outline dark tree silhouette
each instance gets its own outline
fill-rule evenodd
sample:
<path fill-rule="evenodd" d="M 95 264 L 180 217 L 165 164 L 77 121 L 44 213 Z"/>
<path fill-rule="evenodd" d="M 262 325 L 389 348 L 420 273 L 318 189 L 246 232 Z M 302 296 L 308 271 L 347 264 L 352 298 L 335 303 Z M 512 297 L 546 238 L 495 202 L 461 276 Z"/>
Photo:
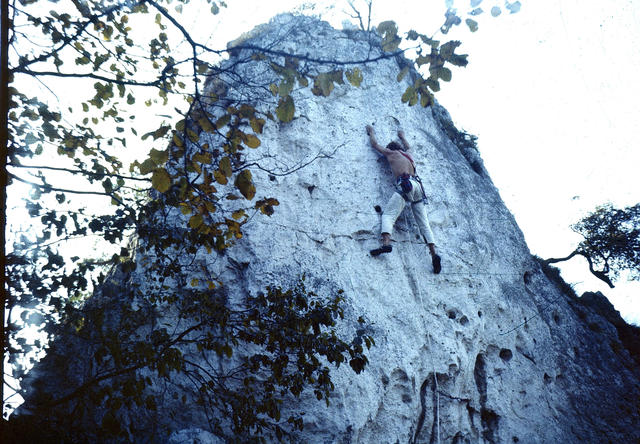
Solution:
<path fill-rule="evenodd" d="M 620 209 L 614 208 L 610 203 L 599 207 L 572 226 L 572 229 L 584 238 L 572 253 L 562 258 L 552 258 L 544 260 L 547 264 L 556 263 L 568 260 L 579 254 L 587 260 L 590 272 L 599 279 L 607 283 L 609 287 L 614 288 L 613 282 L 618 278 L 621 271 L 629 270 L 631 279 L 640 280 L 640 204 Z"/>

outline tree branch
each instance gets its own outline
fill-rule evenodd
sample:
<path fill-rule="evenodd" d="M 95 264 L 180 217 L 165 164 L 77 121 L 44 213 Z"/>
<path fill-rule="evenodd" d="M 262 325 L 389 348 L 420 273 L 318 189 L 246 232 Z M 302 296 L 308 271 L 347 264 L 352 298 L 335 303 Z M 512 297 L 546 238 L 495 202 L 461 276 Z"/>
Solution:
<path fill-rule="evenodd" d="M 8 173 L 8 176 L 21 182 L 49 191 L 54 191 L 70 193 L 74 194 L 97 195 L 101 195 L 109 197 L 113 199 L 125 207 L 130 208 L 128 205 L 124 204 L 124 202 L 112 193 L 93 191 L 85 191 L 66 189 L 56 187 L 46 184 L 40 184 L 23 179 L 11 173 Z"/>
<path fill-rule="evenodd" d="M 270 49 L 254 45 L 238 45 L 229 49 L 229 51 L 234 51 L 248 49 L 262 52 L 266 54 L 294 58 L 303 61 L 326 65 L 334 65 L 338 66 L 355 65 L 373 63 L 382 60 L 396 57 L 403 54 L 406 50 L 399 50 L 387 53 L 383 53 L 376 57 L 372 58 L 368 57 L 364 59 L 348 61 L 317 58 L 311 57 L 307 54 L 296 54 L 281 50 Z"/>
<path fill-rule="evenodd" d="M 71 400 L 80 395 L 92 386 L 106 380 L 129 373 L 149 365 L 149 362 L 141 362 L 131 366 L 117 370 L 114 370 L 101 375 L 97 375 L 67 395 L 63 397 L 45 404 L 45 406 L 51 407 L 62 404 Z M 193 331 L 199 329 L 206 323 L 203 321 L 188 328 L 171 341 L 166 344 L 158 354 L 158 359 L 171 347 L 175 345 L 183 339 L 187 335 Z"/>
<path fill-rule="evenodd" d="M 0 317 L 2 321 L 0 328 L 0 338 L 2 363 L 0 363 L 0 412 L 4 421 L 5 347 L 6 338 L 5 321 L 5 307 L 10 305 L 8 301 L 8 294 L 4 282 L 6 282 L 6 229 L 7 225 L 6 214 L 6 196 L 8 179 L 6 167 L 7 163 L 9 139 L 8 129 L 9 99 L 9 81 L 10 75 L 8 67 L 9 28 L 13 28 L 9 15 L 9 0 L 3 0 L 0 11 L 0 131 L 0 223 L 2 232 L 0 234 L 0 279 L 3 283 L 0 289 Z"/>
<path fill-rule="evenodd" d="M 59 46 L 46 53 L 44 53 L 32 59 L 23 59 L 14 70 L 16 72 L 25 72 L 26 67 L 35 63 L 44 61 L 49 58 L 58 53 L 66 46 L 76 41 L 89 25 L 96 22 L 101 17 L 108 16 L 120 9 L 129 6 L 128 2 L 123 2 L 105 10 L 101 13 L 87 16 L 87 20 L 83 23 L 77 23 L 78 27 L 76 31 L 73 35 L 67 35 Z M 129 5 L 132 7 L 145 3 L 145 0 L 141 0 L 134 5 Z M 89 10 L 81 8 L 80 11 L 83 14 Z M 7 1 L 2 4 L 8 3 L 8 0 Z"/>
<path fill-rule="evenodd" d="M 15 164 L 11 163 L 13 164 L 8 164 L 9 167 L 13 167 L 35 169 L 44 169 L 58 171 L 62 171 L 67 172 L 73 174 L 79 174 L 89 176 L 112 177 L 120 178 L 130 180 L 140 181 L 151 182 L 151 179 L 147 178 L 134 177 L 130 176 L 126 176 L 113 173 L 100 173 L 87 171 L 76 169 L 71 169 L 59 167 L 56 167 L 33 165 Z"/>
<path fill-rule="evenodd" d="M 156 87 L 160 86 L 161 79 L 158 79 L 151 82 L 141 82 L 133 80 L 126 80 L 114 78 L 111 78 L 93 73 L 66 73 L 55 71 L 36 71 L 25 68 L 16 68 L 14 72 L 30 75 L 35 77 L 42 76 L 50 76 L 64 78 L 81 78 L 94 79 L 125 86 L 135 86 Z"/>
<path fill-rule="evenodd" d="M 549 264 L 567 261 L 577 255 L 581 255 L 587 260 L 589 267 L 590 272 L 596 277 L 604 282 L 611 288 L 615 288 L 613 284 L 605 272 L 596 270 L 594 269 L 593 262 L 590 256 L 586 253 L 580 250 L 574 250 L 569 256 L 562 258 L 551 258 L 544 260 L 544 263 L 548 265 Z"/>

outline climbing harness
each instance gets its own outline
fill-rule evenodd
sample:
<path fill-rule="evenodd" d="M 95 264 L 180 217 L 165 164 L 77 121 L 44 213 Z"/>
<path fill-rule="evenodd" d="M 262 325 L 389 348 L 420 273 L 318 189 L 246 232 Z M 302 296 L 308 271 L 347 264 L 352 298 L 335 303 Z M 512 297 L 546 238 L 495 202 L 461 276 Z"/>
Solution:
<path fill-rule="evenodd" d="M 405 201 L 413 205 L 422 202 L 426 204 L 428 202 L 424 188 L 420 178 L 416 175 L 403 174 L 398 177 L 396 184 L 396 189 L 398 193 L 402 196 Z M 414 201 L 410 200 L 409 195 L 413 189 L 414 185 L 411 183 L 412 179 L 419 184 L 422 195 L 422 198 Z"/>
<path fill-rule="evenodd" d="M 406 195 L 412 191 L 413 190 L 413 186 L 411 183 L 411 178 L 413 177 L 408 174 L 401 174 L 403 175 L 399 176 L 396 182 L 396 185 L 400 188 L 401 194 Z M 405 195 L 405 199 L 407 198 Z"/>
<path fill-rule="evenodd" d="M 414 178 L 419 184 L 421 189 L 423 198 L 422 201 L 426 204 L 428 203 L 425 191 L 422 183 L 420 179 L 416 174 L 414 177 Z"/>

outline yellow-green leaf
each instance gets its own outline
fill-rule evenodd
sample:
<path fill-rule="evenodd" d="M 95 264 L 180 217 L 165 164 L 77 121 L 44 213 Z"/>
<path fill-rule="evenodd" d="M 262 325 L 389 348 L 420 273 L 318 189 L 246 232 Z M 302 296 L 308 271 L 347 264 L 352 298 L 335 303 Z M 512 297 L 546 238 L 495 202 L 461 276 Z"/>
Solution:
<path fill-rule="evenodd" d="M 278 118 L 281 122 L 288 122 L 292 121 L 295 113 L 295 107 L 294 102 L 291 96 L 288 96 L 280 99 L 275 111 Z"/>
<path fill-rule="evenodd" d="M 180 205 L 180 209 L 183 215 L 187 215 L 191 213 L 192 211 L 191 207 L 186 203 L 183 202 L 178 205 Z"/>
<path fill-rule="evenodd" d="M 162 193 L 168 191 L 171 185 L 171 178 L 168 172 L 163 168 L 159 168 L 154 171 L 152 178 L 152 184 L 153 188 L 154 188 Z"/>
<path fill-rule="evenodd" d="M 384 21 L 378 25 L 377 29 L 379 33 L 384 37 L 381 43 L 383 51 L 388 52 L 395 51 L 398 47 L 401 41 L 397 34 L 398 30 L 395 22 L 391 21 Z"/>
<path fill-rule="evenodd" d="M 416 91 L 414 87 L 413 86 L 409 86 L 404 93 L 401 98 L 401 102 L 405 103 L 409 102 L 412 98 L 412 97 L 416 95 Z"/>
<path fill-rule="evenodd" d="M 216 121 L 216 125 L 215 125 L 217 129 L 220 129 L 227 125 L 230 122 L 231 116 L 227 114 L 225 114 L 225 115 L 221 117 Z"/>
<path fill-rule="evenodd" d="M 400 72 L 397 77 L 397 81 L 399 82 L 402 81 L 402 80 L 409 71 L 409 67 L 407 66 L 400 71 Z"/>
<path fill-rule="evenodd" d="M 254 132 L 260 134 L 262 133 L 264 124 L 265 124 L 265 120 L 261 118 L 252 118 L 250 121 L 250 125 Z"/>
<path fill-rule="evenodd" d="M 358 87 L 360 86 L 363 79 L 362 71 L 358 68 L 354 68 L 353 70 L 347 70 L 346 72 L 346 76 L 349 82 L 354 86 Z"/>
<path fill-rule="evenodd" d="M 197 73 L 200 74 L 205 74 L 208 70 L 208 65 L 205 63 L 199 62 L 197 65 Z"/>
<path fill-rule="evenodd" d="M 331 80 L 341 85 L 344 84 L 343 74 L 343 70 L 335 70 L 328 73 L 328 76 L 329 74 Z"/>
<path fill-rule="evenodd" d="M 203 153 L 197 153 L 192 156 L 192 161 L 194 162 L 198 162 L 202 164 L 211 164 L 212 161 L 211 154 L 207 152 Z"/>
<path fill-rule="evenodd" d="M 293 89 L 294 83 L 294 81 L 293 77 L 287 77 L 281 81 L 279 86 L 278 89 L 278 93 L 281 97 L 285 97 L 289 95 Z"/>
<path fill-rule="evenodd" d="M 192 142 L 196 143 L 199 139 L 199 138 L 198 134 L 194 131 L 190 129 L 187 129 L 187 134 L 191 142 Z"/>
<path fill-rule="evenodd" d="M 192 229 L 196 229 L 201 226 L 204 222 L 203 218 L 201 214 L 197 214 L 192 216 L 189 220 L 188 224 Z"/>
<path fill-rule="evenodd" d="M 445 67 L 442 67 L 438 72 L 438 76 L 443 80 L 447 82 L 451 80 L 452 76 L 452 74 L 451 70 Z"/>
<path fill-rule="evenodd" d="M 142 140 L 144 140 L 149 137 L 152 136 L 154 140 L 156 140 L 160 138 L 165 136 L 170 128 L 171 127 L 167 125 L 163 125 L 154 131 L 147 133 L 142 136 Z"/>
<path fill-rule="evenodd" d="M 215 170 L 213 174 L 216 181 L 218 183 L 222 185 L 226 185 L 228 182 L 227 178 L 225 174 L 218 170 Z"/>
<path fill-rule="evenodd" d="M 260 139 L 254 135 L 247 134 L 246 136 L 245 134 L 245 143 L 248 147 L 253 148 L 257 148 L 261 143 Z"/>
<path fill-rule="evenodd" d="M 139 166 L 139 170 L 142 175 L 145 175 L 151 173 L 155 169 L 157 165 L 152 159 L 148 158 L 140 165 Z"/>
<path fill-rule="evenodd" d="M 198 120 L 198 123 L 203 130 L 208 133 L 211 133 L 215 131 L 215 127 L 207 117 L 203 117 Z"/>
<path fill-rule="evenodd" d="M 224 157 L 220 160 L 219 165 L 219 169 L 226 177 L 230 177 L 232 174 L 232 169 L 231 162 L 229 157 Z"/>
<path fill-rule="evenodd" d="M 314 86 L 312 90 L 314 94 L 319 96 L 321 95 L 326 97 L 329 96 L 334 87 L 332 79 L 330 73 L 321 73 L 316 76 L 314 82 Z"/>
<path fill-rule="evenodd" d="M 432 102 L 432 97 L 430 93 L 422 91 L 424 92 L 421 92 L 421 105 L 422 107 L 426 107 L 430 105 Z"/>
<path fill-rule="evenodd" d="M 255 196 L 256 190 L 255 185 L 253 184 L 251 172 L 245 169 L 238 174 L 234 183 L 240 192 L 247 200 L 251 200 Z"/>
<path fill-rule="evenodd" d="M 478 29 L 478 23 L 474 20 L 467 18 L 465 21 L 471 32 L 476 32 Z"/>
<path fill-rule="evenodd" d="M 232 213 L 232 218 L 235 220 L 239 220 L 246 215 L 244 210 L 239 210 Z"/>
<path fill-rule="evenodd" d="M 166 150 L 162 151 L 157 150 L 152 148 L 149 154 L 149 158 L 158 166 L 159 166 L 165 163 L 168 159 L 168 153 Z"/>
<path fill-rule="evenodd" d="M 380 23 L 377 28 L 378 33 L 382 34 L 383 35 L 388 33 L 397 34 L 397 26 L 395 22 L 391 20 L 387 20 Z"/>

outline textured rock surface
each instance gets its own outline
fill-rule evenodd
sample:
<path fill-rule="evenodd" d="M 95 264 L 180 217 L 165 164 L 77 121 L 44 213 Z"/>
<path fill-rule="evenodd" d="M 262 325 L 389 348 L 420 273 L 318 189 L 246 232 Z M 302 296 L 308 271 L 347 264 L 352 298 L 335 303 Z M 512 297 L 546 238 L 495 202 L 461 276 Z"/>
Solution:
<path fill-rule="evenodd" d="M 260 291 L 270 284 L 286 285 L 303 273 L 315 289 L 344 289 L 348 324 L 362 313 L 372 326 L 377 345 L 368 353 L 370 364 L 361 376 L 341 367 L 334 375 L 336 388 L 329 408 L 304 395 L 298 408 L 305 410 L 305 431 L 296 438 L 301 442 L 327 443 L 540 442 L 638 442 L 640 438 L 640 373 L 611 320 L 614 312 L 603 313 L 598 303 L 582 304 L 548 277 L 530 253 L 511 213 L 507 210 L 475 151 L 457 147 L 445 134 L 451 124 L 444 108 L 408 107 L 399 100 L 410 79 L 395 81 L 402 60 L 389 59 L 362 66 L 364 79 L 360 88 L 339 84 L 328 98 L 315 97 L 308 88 L 293 91 L 297 110 L 292 123 L 266 125 L 261 147 L 250 154 L 263 170 L 253 169 L 258 197 L 274 196 L 281 202 L 272 217 L 254 217 L 245 227 L 245 237 L 223 257 L 202 256 L 211 271 L 221 274 L 231 296 Z M 384 206 L 392 191 L 392 175 L 384 159 L 371 149 L 363 127 L 373 124 L 380 144 L 395 139 L 397 130 L 404 129 L 429 198 L 428 213 L 443 262 L 443 273 L 433 275 L 428 253 L 407 210 L 396 224 L 393 253 L 374 259 L 367 252 L 379 244 L 379 216 L 374 206 Z M 279 16 L 274 24 L 254 31 L 243 42 L 267 44 L 286 36 L 276 47 L 320 58 L 365 58 L 372 50 L 364 33 L 337 31 L 316 20 Z M 172 442 L 215 441 L 198 417 L 175 421 Z M 254 99 L 275 100 L 268 94 Z M 257 64 L 253 68 L 257 74 L 264 68 Z M 244 92 L 231 89 L 230 96 Z"/>

